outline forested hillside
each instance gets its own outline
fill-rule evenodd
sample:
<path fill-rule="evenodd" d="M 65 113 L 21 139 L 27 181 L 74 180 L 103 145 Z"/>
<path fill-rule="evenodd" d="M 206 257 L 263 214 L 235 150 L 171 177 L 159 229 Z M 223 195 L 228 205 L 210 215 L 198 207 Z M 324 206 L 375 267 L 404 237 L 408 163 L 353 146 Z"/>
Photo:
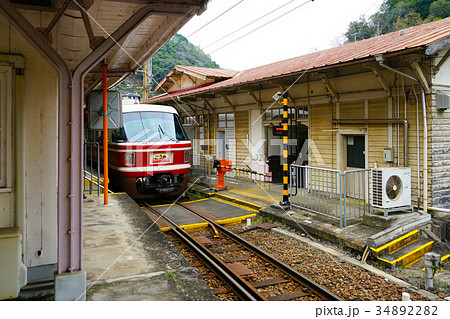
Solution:
<path fill-rule="evenodd" d="M 152 61 L 153 76 L 152 87 L 162 79 L 170 70 L 175 65 L 184 65 L 213 68 L 219 68 L 219 65 L 215 62 L 198 47 L 189 42 L 185 37 L 177 33 L 173 38 L 166 43 L 158 52 L 154 54 Z M 142 95 L 142 89 L 143 77 L 142 73 L 138 73 L 137 75 L 131 76 L 120 84 L 117 88 L 123 93 L 126 92 L 130 92 L 137 93 Z"/>
<path fill-rule="evenodd" d="M 362 17 L 358 20 L 350 23 L 348 30 L 345 34 L 347 38 L 347 42 L 351 42 L 368 38 L 378 35 L 387 33 L 399 30 L 450 16 L 450 0 L 385 0 L 381 6 L 379 11 L 368 18 Z"/>

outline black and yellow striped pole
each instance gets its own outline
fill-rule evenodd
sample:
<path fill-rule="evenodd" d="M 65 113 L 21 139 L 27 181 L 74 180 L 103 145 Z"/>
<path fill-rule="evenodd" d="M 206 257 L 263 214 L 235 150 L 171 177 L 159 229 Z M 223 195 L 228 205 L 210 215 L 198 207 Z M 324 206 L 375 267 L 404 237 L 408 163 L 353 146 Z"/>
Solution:
<path fill-rule="evenodd" d="M 282 122 L 283 130 L 283 157 L 282 161 L 283 169 L 283 197 L 282 201 L 279 205 L 286 206 L 290 205 L 289 200 L 289 196 L 288 185 L 289 181 L 288 158 L 288 105 L 287 92 L 284 92 L 282 96 L 283 114 Z"/>

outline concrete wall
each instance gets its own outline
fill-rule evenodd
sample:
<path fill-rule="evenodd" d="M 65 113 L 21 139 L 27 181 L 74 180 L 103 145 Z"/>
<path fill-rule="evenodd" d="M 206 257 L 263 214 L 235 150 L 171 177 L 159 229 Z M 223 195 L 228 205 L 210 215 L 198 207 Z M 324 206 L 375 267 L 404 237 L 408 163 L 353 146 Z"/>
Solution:
<path fill-rule="evenodd" d="M 0 15 L 0 53 L 13 54 L 19 54 L 23 56 L 25 61 L 23 88 L 17 87 L 15 93 L 22 102 L 15 105 L 15 115 L 19 117 L 13 135 L 17 142 L 16 148 L 17 152 L 14 162 L 19 164 L 16 173 L 16 179 L 15 190 L 17 194 L 16 205 L 17 209 L 14 213 L 24 239 L 24 261 L 27 267 L 32 267 L 57 263 L 57 136 L 57 74 L 53 69 L 27 41 L 8 23 L 4 17 Z M 34 26 L 47 26 L 51 20 L 52 14 L 41 12 L 21 11 Z"/>

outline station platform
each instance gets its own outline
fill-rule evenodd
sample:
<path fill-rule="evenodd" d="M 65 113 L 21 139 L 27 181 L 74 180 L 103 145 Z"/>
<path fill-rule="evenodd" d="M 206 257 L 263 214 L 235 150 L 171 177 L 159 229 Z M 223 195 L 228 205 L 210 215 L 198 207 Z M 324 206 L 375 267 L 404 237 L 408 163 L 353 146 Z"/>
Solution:
<path fill-rule="evenodd" d="M 88 196 L 84 201 L 84 269 L 87 274 L 87 300 L 115 301 L 120 300 L 180 301 L 193 300 L 216 300 L 214 295 L 200 277 L 198 271 L 194 269 L 166 236 L 127 194 L 109 194 L 109 205 L 103 205 L 103 196 Z"/>
<path fill-rule="evenodd" d="M 221 200 L 220 198 L 206 198 L 203 199 L 185 202 L 185 201 L 182 202 L 184 206 L 195 211 L 204 217 L 223 225 L 243 222 L 245 219 L 255 217 L 257 212 L 263 207 L 251 207 L 242 205 L 228 201 Z M 207 226 L 205 220 L 190 213 L 180 206 L 172 204 L 166 204 L 162 205 L 154 205 L 152 206 L 158 213 L 167 217 L 183 229 L 193 229 Z M 146 211 L 147 215 L 159 226 L 162 231 L 166 231 L 171 228 L 155 214 L 149 211 Z"/>

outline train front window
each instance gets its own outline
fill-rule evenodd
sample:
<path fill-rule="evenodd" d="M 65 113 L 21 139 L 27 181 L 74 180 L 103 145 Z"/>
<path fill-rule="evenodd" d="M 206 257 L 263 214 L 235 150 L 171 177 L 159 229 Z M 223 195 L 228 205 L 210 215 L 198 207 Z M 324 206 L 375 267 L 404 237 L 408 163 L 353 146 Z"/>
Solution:
<path fill-rule="evenodd" d="M 187 137 L 176 114 L 160 112 L 152 112 L 148 111 L 146 112 L 132 112 L 123 114 L 123 123 L 125 135 L 125 140 L 129 142 L 146 142 L 169 141 L 176 141 L 174 140 L 182 141 L 187 140 Z"/>

